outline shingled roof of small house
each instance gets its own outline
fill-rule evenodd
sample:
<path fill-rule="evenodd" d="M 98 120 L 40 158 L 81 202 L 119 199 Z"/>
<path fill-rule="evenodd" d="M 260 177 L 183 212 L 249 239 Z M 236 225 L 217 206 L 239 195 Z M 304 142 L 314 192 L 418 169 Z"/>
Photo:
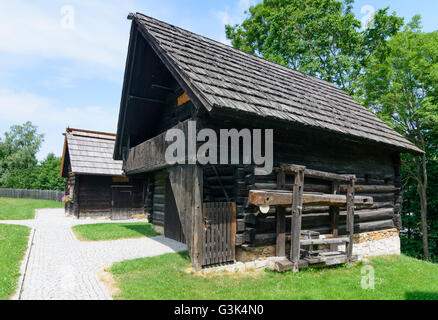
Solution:
<path fill-rule="evenodd" d="M 121 176 L 123 161 L 113 160 L 113 154 L 116 136 L 115 134 L 67 128 L 66 132 L 61 167 L 61 176 L 67 176 L 64 171 L 66 167 L 65 164 L 66 158 L 70 161 L 71 173 L 90 175 L 100 175 Z"/>
<path fill-rule="evenodd" d="M 194 95 L 210 111 L 216 108 L 226 110 L 234 110 L 317 128 L 348 136 L 379 143 L 394 147 L 398 150 L 416 153 L 423 152 L 404 137 L 388 126 L 374 114 L 358 103 L 345 92 L 331 83 L 269 61 L 207 38 L 141 14 L 130 15 L 140 26 L 139 30 L 159 55 L 182 79 L 191 90 L 188 94 Z"/>

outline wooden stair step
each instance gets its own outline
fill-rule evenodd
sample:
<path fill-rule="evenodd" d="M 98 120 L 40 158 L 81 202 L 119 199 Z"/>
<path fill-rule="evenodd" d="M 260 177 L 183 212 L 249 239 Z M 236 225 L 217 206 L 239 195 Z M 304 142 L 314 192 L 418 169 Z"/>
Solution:
<path fill-rule="evenodd" d="M 291 261 L 285 257 L 281 259 L 276 259 L 273 263 L 275 272 L 276 271 L 281 272 L 294 269 L 293 268 L 293 265 Z"/>
<path fill-rule="evenodd" d="M 310 264 L 310 265 L 315 264 L 320 264 L 324 266 L 329 266 L 341 264 L 348 262 L 348 258 L 345 254 L 341 254 L 336 254 L 327 255 L 321 254 L 321 255 L 314 257 L 307 257 L 302 259 Z"/>
<path fill-rule="evenodd" d="M 284 257 L 276 257 L 273 261 L 272 268 L 270 269 L 280 272 L 288 271 L 293 269 L 293 264 L 288 258 Z M 298 267 L 299 269 L 306 268 L 309 266 L 308 262 L 301 259 L 298 263 Z"/>

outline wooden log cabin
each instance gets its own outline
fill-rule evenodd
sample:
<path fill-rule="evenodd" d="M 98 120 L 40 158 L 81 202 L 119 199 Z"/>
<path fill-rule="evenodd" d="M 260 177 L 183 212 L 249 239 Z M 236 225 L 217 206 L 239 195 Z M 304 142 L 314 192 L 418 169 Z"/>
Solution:
<path fill-rule="evenodd" d="M 226 262 L 265 259 L 269 256 L 287 256 L 297 268 L 304 254 L 315 255 L 306 261 L 318 261 L 321 252 L 338 250 L 332 246 L 346 243 L 347 261 L 352 254 L 369 255 L 400 252 L 398 232 L 401 226 L 402 187 L 400 173 L 400 154 L 404 152 L 418 154 L 423 152 L 333 84 L 268 61 L 139 13 L 128 15 L 132 23 L 114 154 L 114 159 L 123 161 L 123 171 L 130 178 L 143 177 L 145 184 L 144 207 L 154 225 L 163 228 L 166 236 L 187 243 L 194 268 L 198 270 L 204 267 Z M 256 163 L 244 163 L 241 156 L 236 164 L 213 163 L 203 164 L 186 156 L 185 162 L 170 164 L 165 158 L 166 149 L 172 142 L 166 140 L 166 131 L 177 128 L 190 136 L 190 121 L 196 121 L 196 132 L 208 127 L 218 133 L 221 129 L 273 129 L 273 171 L 269 174 L 259 174 Z M 262 198 L 257 198 L 257 192 L 263 192 Z M 267 200 L 269 206 L 261 206 Z"/>
<path fill-rule="evenodd" d="M 73 200 L 66 204 L 66 213 L 77 218 L 110 218 L 116 220 L 125 219 L 144 214 L 143 207 L 143 179 L 132 179 L 122 175 L 122 161 L 117 161 L 112 159 L 115 141 L 115 134 L 67 128 L 65 135 L 60 176 L 66 179 L 66 194 L 71 196 Z"/>

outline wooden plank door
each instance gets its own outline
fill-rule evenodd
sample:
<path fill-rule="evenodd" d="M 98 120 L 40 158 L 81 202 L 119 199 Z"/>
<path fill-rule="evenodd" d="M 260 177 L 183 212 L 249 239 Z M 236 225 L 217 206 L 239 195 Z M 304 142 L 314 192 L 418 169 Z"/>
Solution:
<path fill-rule="evenodd" d="M 176 203 L 175 197 L 169 179 L 166 179 L 165 192 L 164 222 L 164 233 L 165 237 L 175 240 L 179 242 L 185 243 L 185 239 L 180 220 Z"/>
<path fill-rule="evenodd" d="M 203 221 L 204 231 L 203 238 L 204 242 L 203 261 L 203 266 L 206 266 L 235 261 L 235 246 L 236 224 L 236 204 L 228 202 L 224 203 L 215 202 L 211 203 L 203 203 Z"/>
<path fill-rule="evenodd" d="M 131 217 L 131 188 L 113 187 L 112 190 L 112 209 L 111 220 L 118 220 L 127 219 Z"/>

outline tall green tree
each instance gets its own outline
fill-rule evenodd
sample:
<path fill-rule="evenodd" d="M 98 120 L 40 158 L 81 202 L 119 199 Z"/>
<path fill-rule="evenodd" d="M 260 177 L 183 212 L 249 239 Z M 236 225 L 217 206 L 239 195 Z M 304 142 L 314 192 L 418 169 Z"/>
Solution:
<path fill-rule="evenodd" d="M 10 131 L 5 133 L 4 139 L 0 139 L 0 185 L 4 185 L 9 175 L 20 170 L 29 170 L 38 163 L 36 155 L 38 152 L 44 139 L 43 135 L 37 133 L 37 127 L 30 122 L 27 122 L 22 125 L 15 125 L 10 128 Z"/>
<path fill-rule="evenodd" d="M 361 23 L 355 16 L 352 11 L 353 0 L 266 0 L 249 8 L 248 18 L 239 25 L 232 26 L 226 25 L 226 37 L 231 40 L 233 46 L 275 62 L 323 79 L 330 81 L 351 94 L 355 94 L 359 84 L 357 80 L 367 63 L 368 57 L 375 51 L 384 47 L 388 37 L 395 35 L 403 24 L 403 19 L 398 17 L 394 14 L 388 15 L 388 8 L 377 11 L 370 27 L 362 31 Z"/>
<path fill-rule="evenodd" d="M 438 32 L 426 33 L 421 32 L 420 16 L 415 16 L 403 31 L 391 38 L 386 47 L 384 52 L 377 51 L 370 57 L 369 66 L 362 78 L 364 103 L 375 111 L 380 118 L 384 120 L 396 130 L 405 136 L 426 153 L 419 155 L 403 155 L 403 170 L 407 183 L 414 181 L 417 187 L 421 214 L 421 229 L 424 259 L 430 259 L 427 216 L 428 208 L 427 196 L 429 183 L 428 178 L 428 166 L 434 163 L 436 166 L 438 123 Z"/>
<path fill-rule="evenodd" d="M 43 161 L 36 167 L 37 169 L 36 179 L 33 188 L 43 190 L 64 190 L 65 186 L 65 179 L 59 176 L 61 163 L 61 157 L 56 157 L 53 153 L 49 153 L 44 161 Z"/>

